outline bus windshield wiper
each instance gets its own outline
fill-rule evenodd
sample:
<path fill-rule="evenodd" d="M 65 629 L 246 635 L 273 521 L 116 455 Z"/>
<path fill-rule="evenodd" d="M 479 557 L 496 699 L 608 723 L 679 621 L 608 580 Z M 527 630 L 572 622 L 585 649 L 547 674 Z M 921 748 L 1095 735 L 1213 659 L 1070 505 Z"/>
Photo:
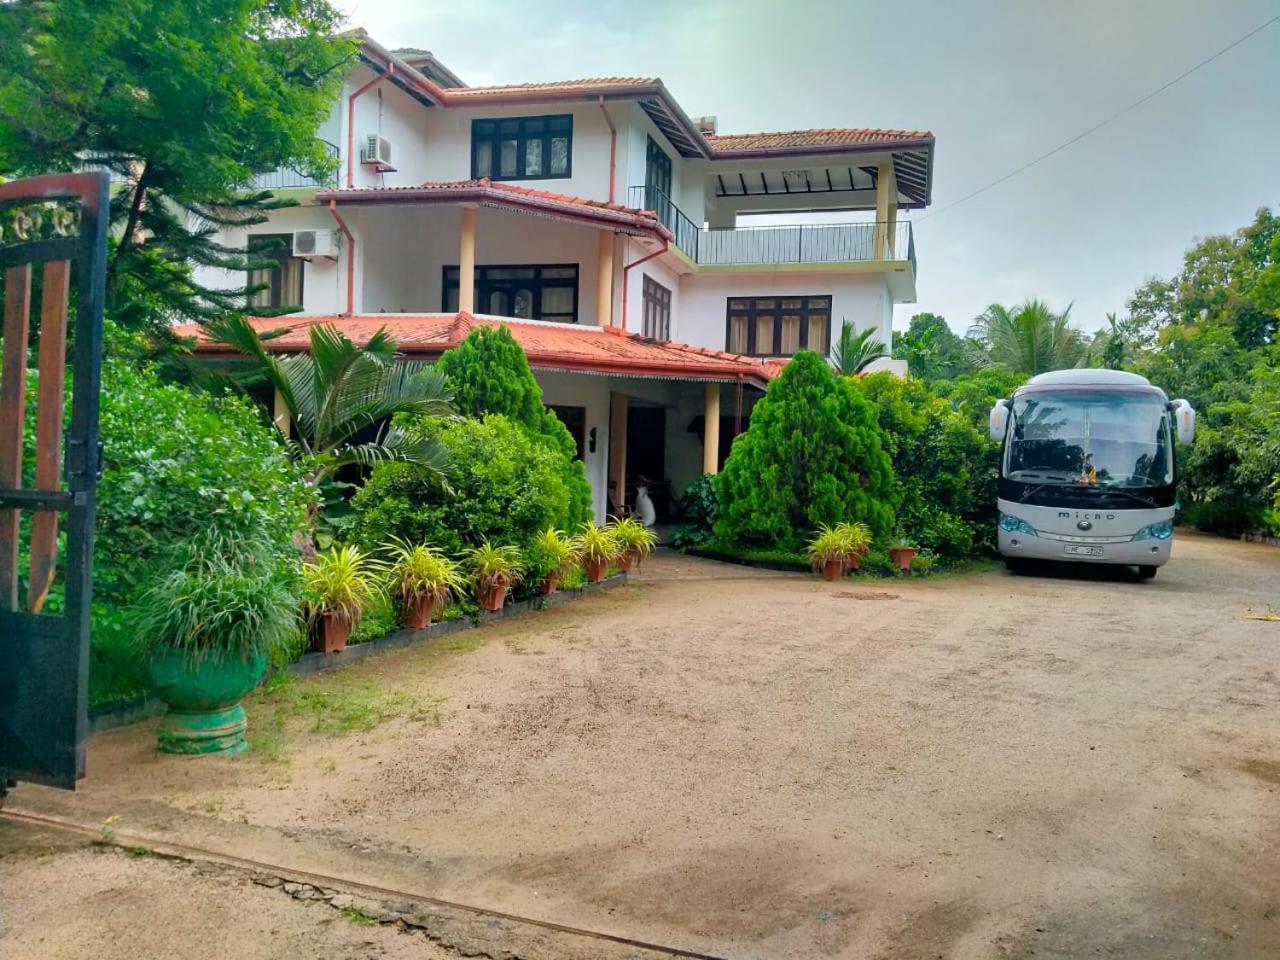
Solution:
<path fill-rule="evenodd" d="M 1100 489 L 1109 494 L 1113 493 L 1128 497 L 1148 507 L 1154 508 L 1156 505 L 1154 497 L 1149 496 L 1137 493 L 1131 490 L 1119 487 L 1105 487 Z"/>

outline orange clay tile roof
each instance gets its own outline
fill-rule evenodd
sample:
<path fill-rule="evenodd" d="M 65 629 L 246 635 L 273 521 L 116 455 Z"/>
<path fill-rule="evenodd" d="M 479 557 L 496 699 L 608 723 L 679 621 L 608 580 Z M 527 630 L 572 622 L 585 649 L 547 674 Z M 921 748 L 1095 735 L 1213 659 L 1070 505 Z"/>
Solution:
<path fill-rule="evenodd" d="M 430 361 L 460 342 L 473 327 L 505 325 L 524 349 L 532 367 L 621 376 L 683 380 L 743 382 L 762 388 L 780 373 L 782 364 L 677 343 L 652 340 L 616 329 L 500 318 L 459 313 L 292 316 L 250 319 L 260 333 L 285 331 L 265 342 L 272 353 L 296 353 L 309 349 L 309 328 L 317 324 L 331 325 L 360 345 L 382 327 L 395 339 L 401 355 Z M 195 353 L 208 357 L 236 355 L 229 347 L 208 339 L 197 325 L 189 324 L 174 328 L 177 336 L 195 338 Z"/>
<path fill-rule="evenodd" d="M 705 139 L 715 155 L 747 151 L 820 147 L 832 147 L 904 141 L 915 141 L 931 139 L 933 135 L 926 131 L 914 131 L 862 128 L 820 128 L 816 129 L 745 134 L 706 135 Z"/>
<path fill-rule="evenodd" d="M 498 207 L 531 208 L 589 218 L 603 218 L 616 225 L 630 225 L 666 240 L 670 237 L 669 230 L 659 222 L 656 213 L 607 202 L 483 179 L 456 181 L 430 181 L 414 186 L 370 187 L 320 191 L 316 195 L 317 201 L 322 203 L 331 199 L 348 203 L 386 201 L 460 202 L 475 201 Z"/>

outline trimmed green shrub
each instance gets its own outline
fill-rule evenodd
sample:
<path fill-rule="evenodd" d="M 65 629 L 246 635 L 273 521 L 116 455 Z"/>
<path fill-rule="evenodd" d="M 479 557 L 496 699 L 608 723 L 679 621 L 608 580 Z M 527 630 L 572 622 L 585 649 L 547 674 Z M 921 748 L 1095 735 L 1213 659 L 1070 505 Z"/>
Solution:
<path fill-rule="evenodd" d="M 893 528 L 900 492 L 873 405 L 848 379 L 837 377 L 822 357 L 806 350 L 796 355 L 754 408 L 748 430 L 735 440 L 729 457 L 716 483 L 719 515 L 714 527 L 717 538 L 731 544 L 799 550 L 818 525 L 860 521 L 868 525 L 878 539 Z"/>
<path fill-rule="evenodd" d="M 920 380 L 905 380 L 883 371 L 853 382 L 874 406 L 903 496 L 897 512 L 899 532 L 908 540 L 948 557 L 966 557 L 994 537 L 996 495 L 995 484 L 999 446 L 990 442 L 970 421 Z"/>
<path fill-rule="evenodd" d="M 441 479 L 410 463 L 379 463 L 353 499 L 354 520 L 351 534 L 355 541 L 373 550 L 394 537 L 434 547 L 457 559 L 467 549 L 489 540 L 526 545 L 549 526 L 572 530 L 578 514 L 575 489 L 566 480 L 563 456 L 524 428 L 501 415 L 490 415 L 481 420 L 461 419 L 445 423 L 427 422 L 423 428 L 435 432 L 453 460 L 454 470 L 447 487 Z"/>
<path fill-rule="evenodd" d="M 445 374 L 454 393 L 454 405 L 460 413 L 477 418 L 497 413 L 524 427 L 561 454 L 564 463 L 560 469 L 563 483 L 570 491 L 574 511 L 565 528 L 570 529 L 592 516 L 591 489 L 582 463 L 578 460 L 576 443 L 566 427 L 544 403 L 541 389 L 533 375 L 524 352 L 505 325 L 493 327 L 478 327 L 470 331 L 459 345 L 443 354 L 436 367 Z"/>

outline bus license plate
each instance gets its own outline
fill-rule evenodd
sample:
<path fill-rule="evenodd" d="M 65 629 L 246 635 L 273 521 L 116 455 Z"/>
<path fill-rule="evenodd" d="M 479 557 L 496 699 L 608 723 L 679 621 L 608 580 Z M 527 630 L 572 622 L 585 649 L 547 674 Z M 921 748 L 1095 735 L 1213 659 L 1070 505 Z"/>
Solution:
<path fill-rule="evenodd" d="M 1103 556 L 1103 547 L 1097 546 L 1067 545 L 1064 550 L 1068 554 L 1080 556 L 1099 557 Z"/>

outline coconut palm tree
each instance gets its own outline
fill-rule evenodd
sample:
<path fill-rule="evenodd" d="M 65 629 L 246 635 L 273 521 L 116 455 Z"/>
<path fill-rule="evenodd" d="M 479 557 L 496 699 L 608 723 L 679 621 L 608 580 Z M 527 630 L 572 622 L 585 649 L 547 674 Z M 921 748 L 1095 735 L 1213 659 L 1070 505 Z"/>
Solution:
<path fill-rule="evenodd" d="M 1031 299 L 1011 308 L 998 304 L 992 304 L 976 318 L 968 333 L 981 347 L 974 360 L 981 366 L 998 365 L 1029 376 L 1053 370 L 1075 367 L 1084 359 L 1086 348 L 1085 339 L 1081 333 L 1069 324 L 1070 305 L 1060 313 L 1055 313 L 1043 301 Z"/>
<path fill-rule="evenodd" d="M 389 421 L 397 413 L 444 417 L 452 412 L 451 395 L 444 376 L 432 367 L 395 358 L 396 341 L 381 327 L 360 347 L 330 324 L 310 327 L 310 352 L 290 355 L 271 354 L 265 346 L 272 336 L 260 334 L 243 315 L 231 315 L 204 325 L 207 334 L 257 361 L 253 370 L 229 374 L 228 379 L 240 389 L 265 382 L 271 385 L 288 412 L 293 428 L 292 437 L 278 421 L 296 453 L 314 465 L 307 478 L 318 487 L 345 465 L 367 466 L 386 461 L 410 462 L 442 475 L 448 470 L 448 456 L 438 440 Z"/>
<path fill-rule="evenodd" d="M 832 361 L 838 373 L 845 376 L 850 376 L 861 372 L 874 361 L 887 356 L 885 345 L 878 337 L 878 332 L 874 327 L 868 328 L 861 333 L 856 333 L 853 324 L 843 320 L 839 338 L 831 354 Z"/>

